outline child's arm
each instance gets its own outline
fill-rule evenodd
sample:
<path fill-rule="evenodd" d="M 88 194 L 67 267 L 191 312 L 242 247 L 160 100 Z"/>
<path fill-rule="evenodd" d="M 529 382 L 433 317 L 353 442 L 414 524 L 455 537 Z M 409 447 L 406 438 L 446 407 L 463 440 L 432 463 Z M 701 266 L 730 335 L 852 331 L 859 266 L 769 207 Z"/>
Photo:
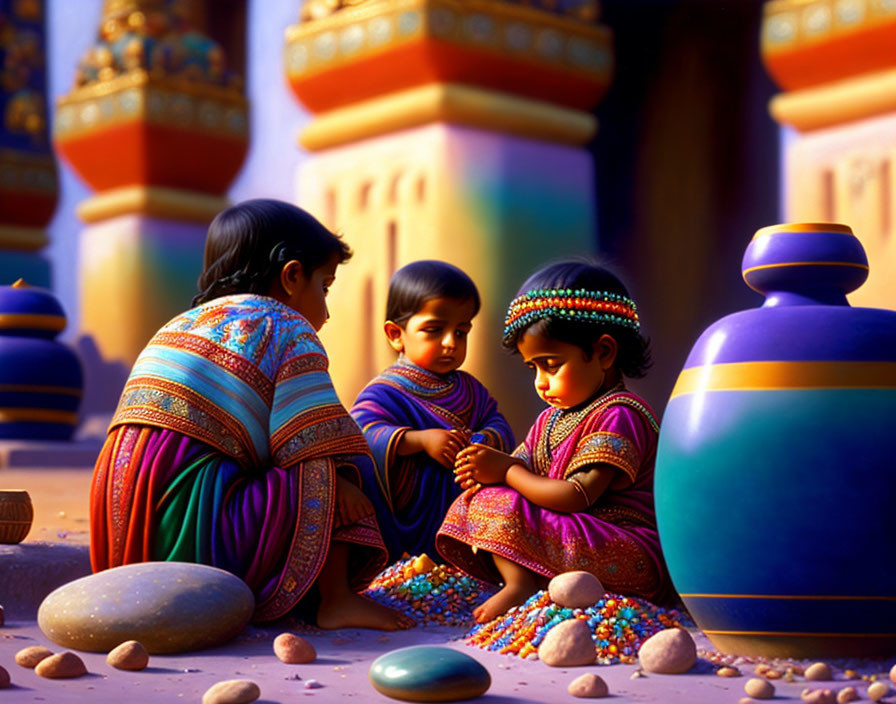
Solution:
<path fill-rule="evenodd" d="M 608 488 L 615 474 L 615 468 L 603 462 L 594 468 L 576 475 L 577 481 L 560 480 L 534 474 L 516 458 L 483 445 L 467 447 L 459 453 L 456 465 L 457 476 L 456 482 L 466 489 L 477 484 L 492 484 L 505 483 L 538 506 L 560 512 L 568 513 L 584 511 Z"/>
<path fill-rule="evenodd" d="M 467 442 L 466 432 L 459 429 L 428 429 L 426 430 L 408 430 L 404 432 L 396 448 L 397 455 L 410 455 L 419 452 L 424 452 L 430 457 L 444 466 L 451 468 L 454 464 L 457 454 Z"/>

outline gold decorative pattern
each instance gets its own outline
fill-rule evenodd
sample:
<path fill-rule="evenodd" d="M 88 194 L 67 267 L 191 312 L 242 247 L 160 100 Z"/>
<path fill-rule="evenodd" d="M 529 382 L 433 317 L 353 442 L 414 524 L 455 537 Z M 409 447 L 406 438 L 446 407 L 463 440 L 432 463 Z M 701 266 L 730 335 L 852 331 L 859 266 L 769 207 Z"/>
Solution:
<path fill-rule="evenodd" d="M 471 46 L 575 72 L 610 75 L 613 64 L 610 31 L 605 27 L 587 24 L 530 7 L 493 0 L 383 0 L 357 5 L 314 21 L 287 27 L 284 61 L 288 76 L 303 78 L 331 68 L 375 55 L 405 43 L 427 37 L 463 46 Z"/>
<path fill-rule="evenodd" d="M 116 216 L 134 213 L 150 216 L 205 223 L 210 222 L 216 214 L 231 204 L 226 198 L 198 192 L 189 192 L 164 187 L 135 185 L 112 189 L 96 194 L 82 202 L 76 209 L 77 214 L 81 220 L 87 223 L 100 222 Z"/>
<path fill-rule="evenodd" d="M 503 0 L 511 4 L 531 6 L 535 9 L 569 17 L 585 22 L 594 22 L 598 20 L 600 7 L 597 0 Z M 301 12 L 301 21 L 308 22 L 319 20 L 346 9 L 363 5 L 371 5 L 381 0 L 305 0 Z"/>
<path fill-rule="evenodd" d="M 896 21 L 896 0 L 777 0 L 765 4 L 761 40 L 763 54 L 783 50 L 792 50 L 798 47 L 832 39 L 877 24 Z"/>
<path fill-rule="evenodd" d="M 801 131 L 810 131 L 896 111 L 896 68 L 888 70 L 864 74 L 832 83 L 779 94 L 772 98 L 769 108 L 770 113 L 777 122 L 790 125 Z"/>
<path fill-rule="evenodd" d="M 432 83 L 319 114 L 300 135 L 300 143 L 305 149 L 316 151 L 358 140 L 436 122 L 446 122 L 492 129 L 522 136 L 573 145 L 585 144 L 597 132 L 597 120 L 589 113 L 538 101 L 459 84 Z"/>
<path fill-rule="evenodd" d="M 248 103 L 242 95 L 220 87 L 152 77 L 145 71 L 135 71 L 105 82 L 75 90 L 59 100 L 53 130 L 57 139 L 66 139 L 105 129 L 109 126 L 131 122 L 158 124 L 234 138 L 246 138 L 248 131 Z"/>

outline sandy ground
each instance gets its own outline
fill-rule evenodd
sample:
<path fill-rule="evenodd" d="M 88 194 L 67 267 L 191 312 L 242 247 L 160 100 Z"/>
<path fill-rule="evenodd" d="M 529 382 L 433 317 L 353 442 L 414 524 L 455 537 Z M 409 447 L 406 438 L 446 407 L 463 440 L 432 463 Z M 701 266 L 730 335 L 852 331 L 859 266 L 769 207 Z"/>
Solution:
<path fill-rule="evenodd" d="M 11 674 L 12 687 L 0 691 L 0 704 L 24 702 L 199 702 L 208 686 L 225 679 L 251 679 L 261 687 L 261 703 L 307 701 L 329 702 L 394 702 L 377 692 L 366 678 L 372 660 L 393 649 L 413 645 L 447 645 L 477 658 L 489 671 L 493 682 L 488 692 L 477 700 L 485 704 L 568 702 L 578 701 L 567 693 L 568 683 L 585 672 L 594 672 L 607 681 L 613 703 L 648 702 L 659 704 L 736 704 L 744 695 L 744 685 L 755 667 L 742 662 L 743 676 L 729 679 L 715 675 L 715 666 L 703 658 L 686 675 L 640 675 L 634 665 L 593 666 L 565 669 L 480 650 L 463 644 L 464 629 L 445 627 L 421 627 L 393 635 L 364 630 L 325 632 L 302 628 L 304 634 L 315 646 L 319 659 L 307 665 L 286 665 L 273 656 L 272 641 L 280 632 L 300 628 L 289 622 L 265 629 L 250 627 L 242 636 L 221 648 L 172 656 L 153 656 L 146 671 L 121 672 L 106 665 L 104 653 L 80 653 L 90 674 L 73 680 L 47 680 L 14 663 L 15 652 L 30 645 L 43 645 L 58 653 L 62 649 L 47 639 L 33 620 L 9 620 L 0 629 L 0 665 Z M 35 523 L 25 542 L 47 542 L 86 546 L 88 542 L 88 501 L 91 471 L 70 469 L 0 470 L 0 489 L 24 489 L 30 492 L 35 511 Z M 843 663 L 835 669 L 837 682 L 811 684 L 838 689 L 853 683 L 861 692 L 861 699 L 868 702 L 867 681 L 843 682 L 843 669 L 854 665 L 865 675 L 885 673 L 891 663 Z M 777 679 L 775 701 L 799 701 L 805 680 L 789 683 Z M 693 633 L 699 647 L 711 650 L 711 644 L 700 632 Z M 896 693 L 882 700 L 896 703 Z M 6 567 L 0 559 L 0 581 Z"/>

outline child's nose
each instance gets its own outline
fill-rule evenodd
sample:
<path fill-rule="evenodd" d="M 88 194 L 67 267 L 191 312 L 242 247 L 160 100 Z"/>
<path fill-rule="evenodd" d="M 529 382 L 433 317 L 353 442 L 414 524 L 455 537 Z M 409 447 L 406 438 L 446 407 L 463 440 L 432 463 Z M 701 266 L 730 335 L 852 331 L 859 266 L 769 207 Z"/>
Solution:
<path fill-rule="evenodd" d="M 442 346 L 448 348 L 453 348 L 455 345 L 455 339 L 454 332 L 450 331 L 443 335 L 442 342 Z"/>
<path fill-rule="evenodd" d="M 536 374 L 535 384 L 536 388 L 540 390 L 547 390 L 549 387 L 549 382 L 547 376 L 540 372 Z"/>

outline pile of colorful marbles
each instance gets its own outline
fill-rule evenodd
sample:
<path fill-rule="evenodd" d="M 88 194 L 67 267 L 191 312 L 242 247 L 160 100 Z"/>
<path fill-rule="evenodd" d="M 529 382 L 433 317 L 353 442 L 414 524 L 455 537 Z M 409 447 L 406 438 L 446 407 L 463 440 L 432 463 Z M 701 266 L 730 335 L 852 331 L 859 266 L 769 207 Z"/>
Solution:
<path fill-rule="evenodd" d="M 584 608 L 564 608 L 552 602 L 546 590 L 533 595 L 524 604 L 489 622 L 475 627 L 468 636 L 467 642 L 484 649 L 526 657 L 534 656 L 547 631 L 562 621 L 574 618 L 585 619 L 593 633 L 598 664 L 635 663 L 640 645 L 655 632 L 674 626 L 693 626 L 686 614 L 678 610 L 662 608 L 640 599 L 615 595 L 608 593 L 592 606 Z"/>
<path fill-rule="evenodd" d="M 437 565 L 424 554 L 397 562 L 379 574 L 366 590 L 365 595 L 378 602 L 409 615 L 419 624 L 434 625 L 467 626 L 473 621 L 472 610 L 496 591 L 495 587 L 463 573 L 448 565 Z"/>

